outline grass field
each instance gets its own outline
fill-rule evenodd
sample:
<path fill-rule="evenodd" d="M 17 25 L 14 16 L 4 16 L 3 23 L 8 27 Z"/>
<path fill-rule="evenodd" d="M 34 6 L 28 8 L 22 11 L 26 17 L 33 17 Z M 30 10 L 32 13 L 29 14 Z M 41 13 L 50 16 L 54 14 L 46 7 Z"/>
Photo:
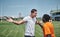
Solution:
<path fill-rule="evenodd" d="M 15 24 L 4 21 L 5 22 L 0 22 L 0 37 L 24 37 L 25 25 L 26 24 L 19 25 L 15 25 Z M 60 37 L 60 21 L 53 21 L 54 26 L 55 30 L 55 33 L 56 37 Z M 36 29 L 35 33 L 35 37 L 43 37 L 43 33 L 41 28 L 37 25 L 36 26 L 35 31 Z"/>

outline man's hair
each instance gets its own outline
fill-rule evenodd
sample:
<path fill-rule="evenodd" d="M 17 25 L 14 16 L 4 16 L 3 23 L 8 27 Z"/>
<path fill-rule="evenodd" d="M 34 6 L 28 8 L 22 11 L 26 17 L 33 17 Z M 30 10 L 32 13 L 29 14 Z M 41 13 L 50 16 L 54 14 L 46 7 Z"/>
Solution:
<path fill-rule="evenodd" d="M 51 20 L 51 17 L 47 14 L 44 14 L 42 20 L 44 23 L 46 22 L 50 22 L 48 21 Z"/>
<path fill-rule="evenodd" d="M 35 9 L 33 9 L 32 8 L 31 13 L 33 13 L 38 10 Z"/>

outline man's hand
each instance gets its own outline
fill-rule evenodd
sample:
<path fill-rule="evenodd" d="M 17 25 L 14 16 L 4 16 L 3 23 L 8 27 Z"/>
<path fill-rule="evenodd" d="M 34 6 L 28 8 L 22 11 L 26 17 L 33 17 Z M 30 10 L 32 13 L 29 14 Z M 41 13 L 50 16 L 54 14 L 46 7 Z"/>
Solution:
<path fill-rule="evenodd" d="M 14 18 L 11 17 L 8 17 L 4 16 L 8 22 L 11 22 L 17 25 L 21 24 L 27 22 L 23 20 L 16 21 L 12 19 Z"/>
<path fill-rule="evenodd" d="M 42 23 L 43 25 L 42 21 L 36 21 L 36 22 L 40 27 L 41 25 L 41 29 L 43 27 Z"/>
<path fill-rule="evenodd" d="M 10 18 L 6 19 L 8 22 L 13 22 L 13 19 L 9 17 Z"/>
<path fill-rule="evenodd" d="M 36 24 L 40 24 L 40 21 L 36 21 Z"/>

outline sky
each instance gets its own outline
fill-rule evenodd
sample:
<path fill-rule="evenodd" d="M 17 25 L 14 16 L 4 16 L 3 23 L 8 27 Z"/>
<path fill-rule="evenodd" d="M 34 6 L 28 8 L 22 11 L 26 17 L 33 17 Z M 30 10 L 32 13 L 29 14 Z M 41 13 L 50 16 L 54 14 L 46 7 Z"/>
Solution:
<path fill-rule="evenodd" d="M 57 5 L 58 5 L 58 9 L 60 9 L 60 0 L 0 0 L 0 16 L 13 16 L 18 17 L 20 12 L 22 14 L 20 15 L 24 17 L 30 15 L 30 11 L 33 9 L 37 9 L 37 14 L 38 12 L 37 17 L 41 17 L 45 14 L 49 14 L 50 16 L 50 11 L 52 10 L 56 10 L 57 9 Z"/>

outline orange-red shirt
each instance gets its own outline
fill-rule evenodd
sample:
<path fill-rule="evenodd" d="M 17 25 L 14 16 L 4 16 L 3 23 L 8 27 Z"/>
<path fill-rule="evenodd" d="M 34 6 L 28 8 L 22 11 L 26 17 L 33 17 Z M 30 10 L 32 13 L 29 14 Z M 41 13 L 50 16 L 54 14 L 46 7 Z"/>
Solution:
<path fill-rule="evenodd" d="M 53 24 L 50 22 L 46 22 L 45 24 L 44 22 L 43 29 L 44 37 L 46 37 L 47 34 L 51 34 L 52 37 L 55 37 L 54 30 Z"/>

